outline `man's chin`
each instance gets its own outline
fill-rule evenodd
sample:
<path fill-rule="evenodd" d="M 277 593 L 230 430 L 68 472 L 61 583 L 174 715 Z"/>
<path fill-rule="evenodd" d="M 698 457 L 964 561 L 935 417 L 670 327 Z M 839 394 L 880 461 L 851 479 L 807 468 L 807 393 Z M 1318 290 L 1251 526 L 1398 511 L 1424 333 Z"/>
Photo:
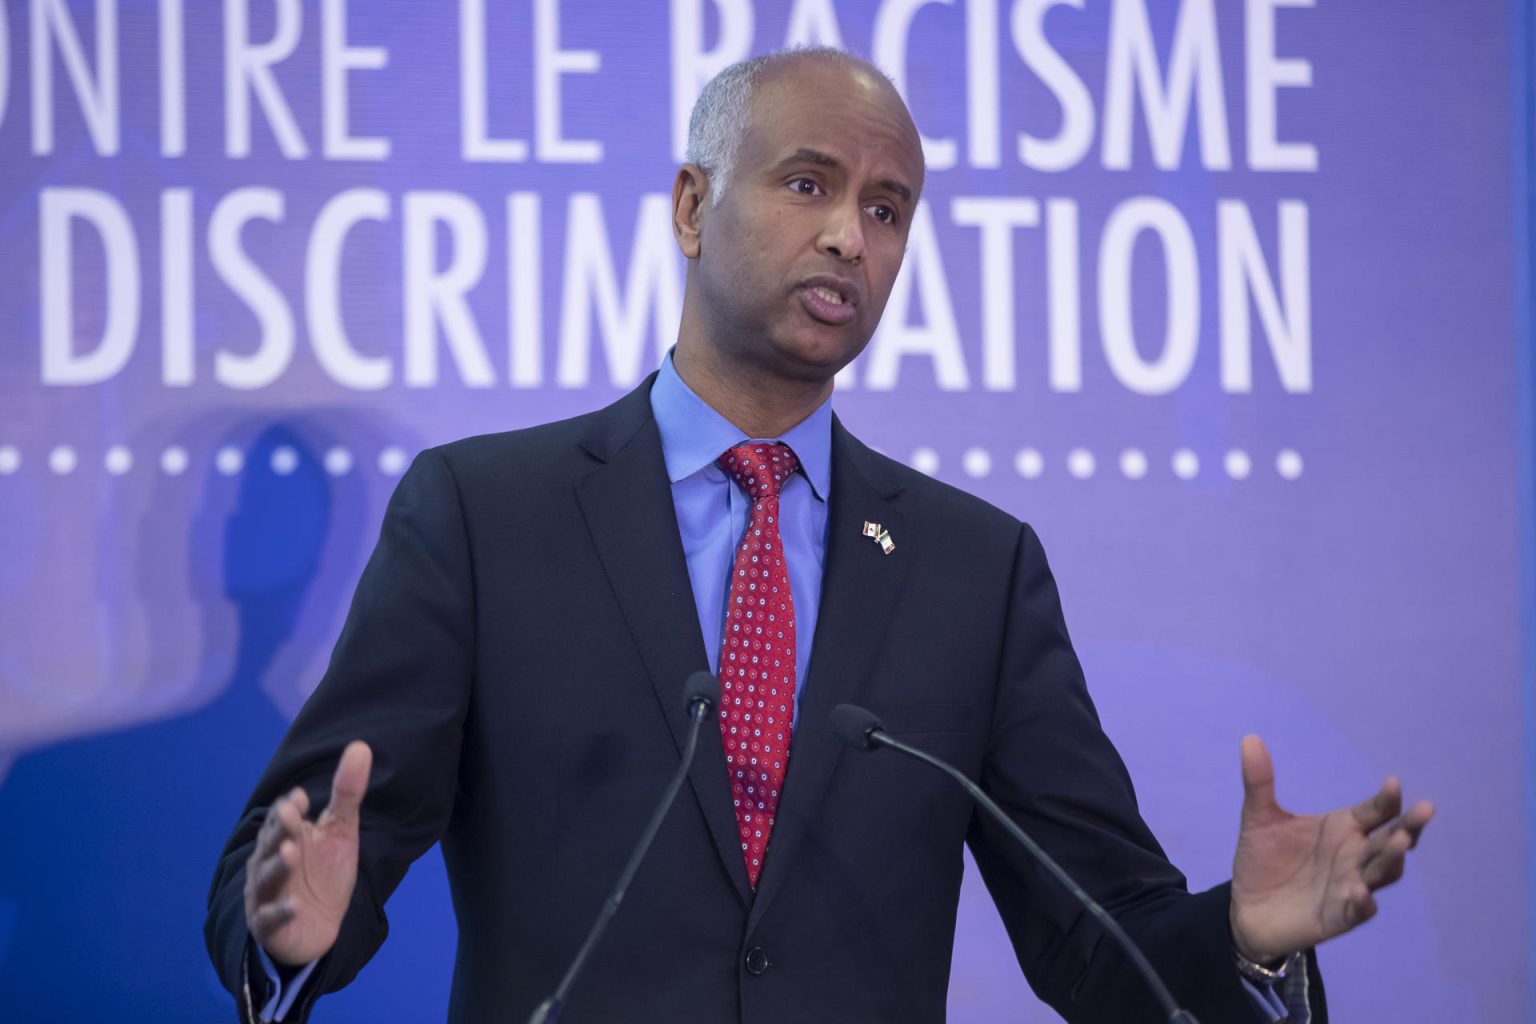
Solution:
<path fill-rule="evenodd" d="M 800 337 L 776 348 L 786 369 L 808 380 L 829 380 L 855 359 L 867 346 L 869 338 L 858 339 L 852 327 L 833 327 L 829 325 L 817 325 L 820 329 L 811 337 Z"/>
<path fill-rule="evenodd" d="M 830 383 L 842 369 L 851 363 L 858 353 L 850 354 L 845 352 L 837 356 L 817 357 L 804 356 L 781 360 L 778 368 L 784 377 L 809 383 Z"/>

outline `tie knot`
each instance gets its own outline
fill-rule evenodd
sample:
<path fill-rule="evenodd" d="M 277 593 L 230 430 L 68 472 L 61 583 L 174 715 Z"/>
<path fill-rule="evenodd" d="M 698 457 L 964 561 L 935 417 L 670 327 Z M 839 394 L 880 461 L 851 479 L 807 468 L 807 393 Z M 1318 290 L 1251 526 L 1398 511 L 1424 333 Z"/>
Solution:
<path fill-rule="evenodd" d="M 784 482 L 795 472 L 799 465 L 798 458 L 788 446 L 781 443 L 749 442 L 729 448 L 717 461 L 719 466 L 742 486 L 753 500 L 777 497 Z"/>

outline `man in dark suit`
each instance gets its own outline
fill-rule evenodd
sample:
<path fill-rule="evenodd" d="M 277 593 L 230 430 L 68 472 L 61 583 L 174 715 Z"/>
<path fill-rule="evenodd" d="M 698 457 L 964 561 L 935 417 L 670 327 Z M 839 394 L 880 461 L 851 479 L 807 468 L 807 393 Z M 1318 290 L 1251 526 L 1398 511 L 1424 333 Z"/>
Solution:
<path fill-rule="evenodd" d="M 704 742 L 689 782 L 566 1012 L 576 1021 L 937 1021 L 943 1017 L 964 843 L 969 843 L 1032 986 L 1071 1022 L 1158 1020 L 1150 994 L 1095 923 L 942 778 L 915 764 L 844 752 L 826 726 L 833 706 L 856 701 L 980 781 L 1139 940 L 1181 1001 L 1206 1021 L 1325 1020 L 1311 947 L 1372 915 L 1372 891 L 1396 879 L 1432 808 L 1402 810 L 1396 782 L 1356 807 L 1306 818 L 1279 809 L 1263 744 L 1243 741 L 1245 800 L 1232 884 L 1192 896 L 1139 817 L 1127 772 L 1097 724 L 1036 535 L 1017 519 L 871 452 L 830 415 L 833 376 L 868 343 L 895 278 L 924 175 L 917 130 L 889 81 L 847 55 L 818 51 L 761 58 L 727 70 L 702 93 L 674 190 L 674 234 L 690 265 L 678 344 L 659 374 L 610 408 L 568 422 L 456 443 L 421 455 L 398 487 L 328 673 L 280 747 L 227 848 L 210 896 L 209 951 L 248 1018 L 301 1020 L 318 995 L 348 983 L 385 937 L 384 902 L 414 857 L 441 840 L 461 930 L 450 1020 L 521 1020 L 558 982 L 676 761 L 686 728 L 681 682 L 706 665 L 722 675 L 721 743 Z"/>

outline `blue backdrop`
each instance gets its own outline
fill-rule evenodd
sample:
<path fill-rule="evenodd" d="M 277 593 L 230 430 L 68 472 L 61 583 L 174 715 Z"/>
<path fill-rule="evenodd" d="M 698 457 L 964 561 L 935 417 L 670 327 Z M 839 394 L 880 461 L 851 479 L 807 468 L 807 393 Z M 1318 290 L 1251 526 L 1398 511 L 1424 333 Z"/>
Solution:
<path fill-rule="evenodd" d="M 1356 801 L 1392 772 L 1442 813 L 1378 921 L 1322 951 L 1337 1020 L 1531 1020 L 1535 681 L 1531 668 L 1531 12 L 1506 0 L 795 0 L 351 2 L 343 0 L 0 0 L 0 832 L 0 1017 L 24 1020 L 209 1020 L 230 1008 L 201 952 L 202 903 L 217 852 L 268 755 L 322 669 L 394 481 L 415 450 L 453 437 L 566 416 L 611 401 L 654 366 L 676 332 L 683 269 L 667 228 L 667 199 L 691 100 L 713 71 L 746 54 L 797 42 L 843 43 L 895 77 L 922 129 L 931 174 L 905 266 L 876 340 L 839 383 L 839 414 L 876 447 L 1031 520 L 1044 537 L 1106 726 L 1132 766 L 1149 820 L 1196 886 L 1227 876 L 1239 802 L 1237 738 L 1257 730 L 1275 750 L 1282 802 L 1305 811 Z M 324 1020 L 421 1020 L 442 1016 L 455 937 L 437 853 L 416 866 L 390 906 L 393 938 L 352 988 L 324 1003 Z M 983 889 L 967 880 L 950 999 L 954 1021 L 1050 1020 L 1031 1000 Z"/>

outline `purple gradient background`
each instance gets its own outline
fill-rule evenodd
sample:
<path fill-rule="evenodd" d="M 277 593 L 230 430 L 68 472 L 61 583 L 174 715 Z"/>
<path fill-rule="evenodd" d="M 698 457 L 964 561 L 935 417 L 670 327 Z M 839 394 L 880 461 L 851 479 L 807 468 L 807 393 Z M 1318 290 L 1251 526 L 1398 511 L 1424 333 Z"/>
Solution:
<path fill-rule="evenodd" d="M 1196 887 L 1227 877 L 1239 803 L 1237 741 L 1245 731 L 1263 733 L 1275 754 L 1283 803 L 1307 811 L 1360 800 L 1389 772 L 1438 802 L 1441 814 L 1405 880 L 1382 900 L 1382 919 L 1322 950 L 1335 1020 L 1504 1022 L 1530 1019 L 1526 747 L 1521 652 L 1520 368 L 1516 322 L 1516 152 L 1511 5 L 1487 0 L 1319 3 L 1279 14 L 1281 53 L 1313 62 L 1313 88 L 1281 91 L 1281 137 L 1317 145 L 1318 174 L 1207 173 L 1190 137 L 1179 170 L 1155 171 L 1140 131 L 1132 171 L 1105 172 L 1096 156 L 1062 175 L 1022 171 L 1012 157 L 1012 132 L 1053 130 L 1055 105 L 1002 40 L 1003 168 L 934 172 L 927 187 L 974 388 L 944 393 L 921 358 L 905 360 L 896 392 L 847 389 L 837 407 L 854 432 L 897 458 L 930 447 L 939 475 L 1033 522 L 1046 544 L 1105 725 L 1130 764 L 1150 822 Z M 26 3 L 0 4 L 10 38 L 10 93 L 0 132 L 0 443 L 17 447 L 23 465 L 0 479 L 0 831 L 35 829 L 21 811 L 67 804 L 68 835 L 102 837 L 89 869 L 65 857 L 49 868 L 44 840 L 0 851 L 0 1000 L 43 1000 L 52 981 L 30 961 L 27 890 L 66 886 L 72 869 L 103 879 L 176 874 L 153 914 L 148 946 L 196 953 L 203 887 L 223 832 L 197 823 L 178 838 L 178 802 L 192 802 L 227 829 L 285 720 L 318 678 L 393 482 L 371 456 L 586 411 L 626 390 L 507 387 L 504 194 L 543 193 L 545 368 L 552 381 L 568 194 L 599 191 L 622 274 L 640 195 L 671 187 L 667 10 L 662 5 L 566 2 L 561 43 L 601 51 L 602 72 L 564 79 L 566 135 L 604 141 L 601 166 L 470 164 L 458 159 L 457 21 L 449 5 L 352 4 L 352 42 L 390 48 L 389 70 L 353 76 L 352 132 L 392 137 L 393 158 L 382 164 L 319 160 L 318 14 L 307 10 L 299 52 L 278 70 L 312 157 L 285 161 L 257 115 L 252 159 L 224 158 L 219 11 L 188 5 L 188 155 L 158 156 L 154 4 L 122 3 L 123 153 L 96 157 L 59 72 L 58 152 L 31 156 Z M 441 187 L 473 197 L 487 216 L 491 260 L 472 305 L 499 377 L 494 389 L 465 389 L 449 367 L 438 387 L 348 392 L 322 376 L 304 340 L 302 251 L 316 210 L 338 191 L 364 185 L 393 196 L 392 220 L 354 232 L 343 272 L 344 318 L 359 348 L 400 356 L 400 196 Z M 44 388 L 39 382 L 38 191 L 51 185 L 100 187 L 121 199 L 138 228 L 145 299 L 137 355 L 121 375 L 98 387 Z M 1201 348 L 1190 380 L 1166 397 L 1136 396 L 1113 379 L 1097 342 L 1095 264 L 1098 233 L 1112 207 L 1138 194 L 1167 198 L 1188 218 L 1201 256 Z M 975 230 L 947 225 L 953 195 L 1072 197 L 1082 216 L 1084 389 L 1071 395 L 1047 389 L 1041 232 L 1021 232 L 1017 250 L 1018 388 L 1001 394 L 979 390 L 981 315 Z M 1245 199 L 1271 255 L 1278 199 L 1310 205 L 1314 388 L 1286 395 L 1261 348 L 1252 395 L 1221 392 L 1216 334 L 1215 206 L 1220 198 Z M 246 246 L 296 308 L 299 355 L 279 384 L 251 393 L 212 383 L 210 350 L 254 347 L 255 321 L 212 271 L 201 238 L 212 205 L 229 190 L 256 183 L 285 193 L 287 222 L 247 227 Z M 453 934 L 440 861 L 434 851 L 392 902 L 393 939 L 352 989 L 328 1001 L 326 1020 L 366 1019 L 381 1008 L 433 1018 L 443 1011 Z M 158 193 L 171 186 L 195 190 L 198 384 L 180 390 L 158 382 Z M 1054 1019 L 1033 1003 L 983 889 L 967 879 L 950 1000 L 956 1022 Z M 311 549 L 298 544 L 286 512 L 255 504 L 253 477 L 216 474 L 212 454 L 225 443 L 266 453 L 274 425 L 310 460 L 339 443 L 359 454 L 350 476 L 318 479 Z M 915 112 L 927 133 L 965 140 L 962 8 L 931 5 L 918 14 L 910 68 Z M 492 133 L 531 137 L 528 11 L 491 7 Z M 1108 2 L 1052 12 L 1047 32 L 1102 105 Z M 255 686 L 277 717 L 210 744 L 201 725 L 167 737 L 147 731 L 215 712 L 239 686 Z M 154 814 L 170 840 L 116 846 L 117 803 L 143 799 L 170 765 L 182 788 Z M 1242 18 L 1218 3 L 1234 161 L 1243 167 Z M 96 937 L 91 972 L 108 994 L 137 986 L 112 915 L 74 925 Z M 203 975 L 141 996 L 190 1020 L 224 1005 Z M 1136 307 L 1142 338 L 1162 336 L 1161 266 L 1141 252 Z M 261 657 L 252 661 L 252 595 L 283 592 L 290 600 Z M 845 42 L 867 50 L 875 4 L 837 5 Z M 786 11 L 759 3 L 754 49 L 782 42 Z M 169 479 L 153 463 L 166 444 L 186 445 L 192 468 Z M 101 452 L 122 442 L 137 460 L 122 478 L 100 471 Z M 83 464 L 68 477 L 46 471 L 48 450 L 71 443 Z M 99 337 L 100 301 L 77 291 L 77 330 Z M 1219 467 L 1231 447 L 1253 454 L 1253 476 L 1234 482 Z M 1145 479 L 1126 480 L 1115 461 L 1130 446 L 1152 459 Z M 1011 463 L 1025 445 L 1045 455 L 1043 475 L 1022 480 Z M 1180 481 L 1167 461 L 1182 446 L 1200 455 L 1201 475 Z M 1091 480 L 1070 477 L 1064 458 L 1081 446 L 1099 459 Z M 77 283 L 99 277 L 99 255 L 77 235 Z M 1287 482 L 1273 468 L 1282 447 L 1302 453 L 1305 473 Z M 961 468 L 968 448 L 990 452 L 992 471 L 979 479 Z M 1165 60 L 1174 5 L 1151 4 Z M 268 560 L 242 568 L 238 539 L 256 537 Z M 253 2 L 254 39 L 271 34 L 270 6 Z"/>

